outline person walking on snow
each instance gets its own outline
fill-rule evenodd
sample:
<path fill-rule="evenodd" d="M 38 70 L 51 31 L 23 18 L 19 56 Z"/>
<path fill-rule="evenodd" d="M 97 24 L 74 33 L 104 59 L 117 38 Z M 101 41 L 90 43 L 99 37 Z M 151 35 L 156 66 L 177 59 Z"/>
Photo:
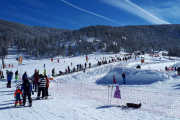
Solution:
<path fill-rule="evenodd" d="M 123 72 L 122 76 L 123 80 L 123 84 L 125 84 L 125 78 L 126 80 L 125 75 L 125 73 Z"/>
<path fill-rule="evenodd" d="M 25 105 L 26 101 L 26 96 L 28 96 L 29 104 L 31 107 L 32 105 L 31 93 L 31 91 L 33 96 L 34 94 L 34 92 L 32 90 L 32 86 L 28 79 L 26 78 L 25 78 L 21 88 L 21 92 L 22 90 L 24 95 L 23 96 L 23 105 Z"/>
<path fill-rule="evenodd" d="M 20 105 L 22 104 L 22 103 L 20 94 L 21 96 L 22 92 L 23 91 L 21 91 L 19 86 L 18 85 L 16 92 L 15 90 L 14 97 L 16 98 L 15 102 L 15 106 L 19 105 L 18 104 L 18 100 Z"/>

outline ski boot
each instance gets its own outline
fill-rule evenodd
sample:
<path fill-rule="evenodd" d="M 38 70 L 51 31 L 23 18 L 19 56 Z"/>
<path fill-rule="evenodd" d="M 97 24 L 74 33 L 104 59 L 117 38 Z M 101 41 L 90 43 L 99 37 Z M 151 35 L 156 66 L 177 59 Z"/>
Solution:
<path fill-rule="evenodd" d="M 29 106 L 32 106 L 32 103 L 29 103 Z"/>

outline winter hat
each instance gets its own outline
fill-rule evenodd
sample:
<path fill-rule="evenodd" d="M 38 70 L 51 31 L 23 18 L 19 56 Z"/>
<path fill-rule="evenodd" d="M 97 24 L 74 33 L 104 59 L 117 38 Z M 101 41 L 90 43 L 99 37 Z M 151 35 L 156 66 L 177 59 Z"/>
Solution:
<path fill-rule="evenodd" d="M 20 86 L 17 86 L 16 89 L 20 89 Z"/>

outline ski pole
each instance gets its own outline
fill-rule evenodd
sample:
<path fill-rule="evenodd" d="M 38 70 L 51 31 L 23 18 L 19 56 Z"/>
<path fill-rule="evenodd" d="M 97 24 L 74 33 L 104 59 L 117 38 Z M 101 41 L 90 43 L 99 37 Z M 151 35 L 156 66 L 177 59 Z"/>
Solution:
<path fill-rule="evenodd" d="M 108 84 L 108 105 L 109 103 L 109 88 L 110 86 Z"/>

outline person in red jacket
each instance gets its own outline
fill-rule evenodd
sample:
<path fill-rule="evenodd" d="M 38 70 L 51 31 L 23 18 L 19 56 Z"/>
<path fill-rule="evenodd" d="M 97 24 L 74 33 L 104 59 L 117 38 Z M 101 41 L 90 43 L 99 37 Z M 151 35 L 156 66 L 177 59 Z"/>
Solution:
<path fill-rule="evenodd" d="M 16 97 L 15 106 L 19 105 L 17 104 L 18 102 L 19 101 L 20 106 L 22 103 L 20 94 L 22 94 L 22 91 L 21 91 L 19 86 L 18 86 L 16 91 L 15 91 L 14 95 L 15 99 Z"/>
<path fill-rule="evenodd" d="M 114 74 L 113 77 L 113 83 L 116 83 L 115 76 Z"/>
<path fill-rule="evenodd" d="M 48 92 L 49 84 L 49 80 L 47 76 L 45 74 L 46 82 L 46 86 L 45 90 L 46 96 L 45 94 L 45 99 L 47 99 L 49 95 Z"/>
<path fill-rule="evenodd" d="M 34 76 L 35 82 L 35 92 L 37 92 L 39 79 L 39 75 L 38 71 L 35 70 Z"/>

